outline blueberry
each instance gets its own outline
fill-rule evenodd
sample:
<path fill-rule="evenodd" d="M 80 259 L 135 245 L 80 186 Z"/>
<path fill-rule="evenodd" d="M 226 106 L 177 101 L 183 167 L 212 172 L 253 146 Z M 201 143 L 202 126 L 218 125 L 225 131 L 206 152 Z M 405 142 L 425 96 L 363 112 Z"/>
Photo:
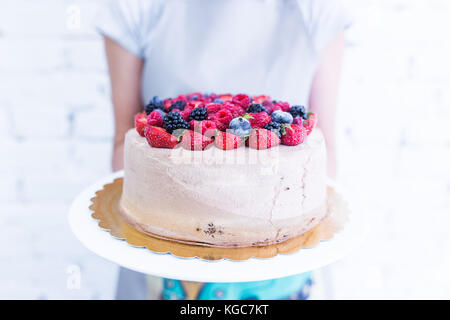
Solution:
<path fill-rule="evenodd" d="M 218 98 L 214 100 L 213 103 L 224 103 L 224 100 L 219 98 Z"/>
<path fill-rule="evenodd" d="M 232 133 L 242 138 L 249 135 L 251 129 L 251 125 L 249 121 L 241 117 L 237 117 L 239 118 L 235 118 L 230 122 L 229 127 L 230 128 Z"/>
<path fill-rule="evenodd" d="M 271 116 L 273 121 L 276 122 L 283 124 L 289 124 L 293 122 L 293 118 L 291 114 L 287 112 L 283 112 L 282 110 L 277 110 L 273 112 Z"/>

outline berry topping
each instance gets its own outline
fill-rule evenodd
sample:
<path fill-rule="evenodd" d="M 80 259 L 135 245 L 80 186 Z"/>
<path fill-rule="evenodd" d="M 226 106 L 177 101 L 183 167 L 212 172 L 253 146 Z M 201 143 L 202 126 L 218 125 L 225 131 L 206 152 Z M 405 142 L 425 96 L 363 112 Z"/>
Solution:
<path fill-rule="evenodd" d="M 271 98 L 269 96 L 261 95 L 259 96 L 254 96 L 252 97 L 252 101 L 255 103 L 262 103 L 266 100 L 269 100 L 269 102 Z"/>
<path fill-rule="evenodd" d="M 184 110 L 184 109 L 186 105 L 186 101 L 182 100 L 178 100 L 174 102 L 168 109 L 170 111 L 174 111 L 172 110 L 177 109 L 181 111 Z"/>
<path fill-rule="evenodd" d="M 151 112 L 149 116 L 147 117 L 147 121 L 148 125 L 152 126 L 161 127 L 163 126 L 163 114 L 161 113 L 162 111 L 158 109 Z"/>
<path fill-rule="evenodd" d="M 163 121 L 164 126 L 166 129 L 168 133 L 172 133 L 174 131 L 178 129 L 189 129 L 190 127 L 189 123 L 185 120 L 183 118 L 179 112 L 169 112 L 164 116 Z"/>
<path fill-rule="evenodd" d="M 300 126 L 303 126 L 303 120 L 304 122 L 303 118 L 299 117 L 296 117 L 294 118 L 292 123 Z"/>
<path fill-rule="evenodd" d="M 250 97 L 249 99 L 248 95 L 242 94 L 238 94 L 234 96 L 232 100 L 233 103 L 243 108 L 247 108 L 250 102 Z"/>
<path fill-rule="evenodd" d="M 252 113 L 267 112 L 267 109 L 260 104 L 258 103 L 253 103 L 247 108 L 246 112 L 248 113 Z"/>
<path fill-rule="evenodd" d="M 145 111 L 147 114 L 148 115 L 153 111 L 156 109 L 160 109 L 164 111 L 165 110 L 164 101 L 159 98 L 160 97 L 154 96 L 145 107 Z"/>
<path fill-rule="evenodd" d="M 289 103 L 285 102 L 276 102 L 275 105 L 276 106 L 280 107 L 281 110 L 285 112 L 288 112 L 290 108 L 290 107 Z"/>
<path fill-rule="evenodd" d="M 228 110 L 224 109 L 220 109 L 216 114 L 215 113 L 214 120 L 218 129 L 222 131 L 228 128 L 229 124 L 233 118 L 232 113 Z"/>
<path fill-rule="evenodd" d="M 209 137 L 202 135 L 201 133 L 190 130 L 188 130 L 182 135 L 181 140 L 181 144 L 184 149 L 191 150 L 204 150 L 215 141 Z"/>
<path fill-rule="evenodd" d="M 290 107 L 289 112 L 294 117 L 292 118 L 300 117 L 304 119 L 308 118 L 307 117 L 306 111 L 304 106 L 296 105 Z"/>
<path fill-rule="evenodd" d="M 217 98 L 213 100 L 213 103 L 215 103 L 219 104 L 224 103 L 224 100 L 219 98 Z"/>
<path fill-rule="evenodd" d="M 309 112 L 307 115 L 307 119 L 305 120 L 303 120 L 303 126 L 305 129 L 307 133 L 307 135 L 309 135 L 315 127 L 317 123 L 317 118 L 315 114 L 316 113 Z"/>
<path fill-rule="evenodd" d="M 191 121 L 190 122 L 190 127 L 192 131 L 198 132 L 204 135 L 209 137 L 213 137 L 216 133 L 216 123 L 213 121 L 207 120 L 201 121 L 193 120 Z"/>
<path fill-rule="evenodd" d="M 272 121 L 263 127 L 263 128 L 271 131 L 277 134 L 278 137 L 281 138 L 281 134 L 280 130 L 281 128 L 281 124 L 277 122 Z"/>
<path fill-rule="evenodd" d="M 261 112 L 257 113 L 251 113 L 244 115 L 244 119 L 245 117 L 250 123 L 252 128 L 261 128 L 263 127 L 272 121 L 272 118 L 265 112 Z"/>
<path fill-rule="evenodd" d="M 137 132 L 138 132 L 143 138 L 145 129 L 147 126 L 147 117 L 146 115 L 142 113 L 137 113 L 134 120 L 135 122 L 135 127 Z"/>
<path fill-rule="evenodd" d="M 189 116 L 189 120 L 194 120 L 201 121 L 207 118 L 208 113 L 207 112 L 207 108 L 205 107 L 197 107 L 191 111 Z"/>
<path fill-rule="evenodd" d="M 237 117 L 239 118 L 234 118 L 229 124 L 229 128 L 232 134 L 239 136 L 242 139 L 250 134 L 251 127 L 251 123 L 246 119 L 242 117 Z"/>
<path fill-rule="evenodd" d="M 263 129 L 256 129 L 251 131 L 251 133 L 248 139 L 248 146 L 251 148 L 260 150 L 263 149 L 267 149 L 280 144 L 280 139 L 277 135 L 277 134 L 269 130 Z"/>
<path fill-rule="evenodd" d="M 307 135 L 306 129 L 303 127 L 298 125 L 292 124 L 283 124 L 281 130 L 282 135 L 281 139 L 281 143 L 285 145 L 292 146 L 294 146 L 303 143 Z"/>
<path fill-rule="evenodd" d="M 233 95 L 229 94 L 222 94 L 217 97 L 224 101 L 232 101 L 233 97 Z"/>
<path fill-rule="evenodd" d="M 293 118 L 291 114 L 290 113 L 279 110 L 275 110 L 271 115 L 272 120 L 281 124 L 289 124 L 293 122 Z"/>
<path fill-rule="evenodd" d="M 233 117 L 233 118 L 238 117 L 244 113 L 245 113 L 245 109 L 233 103 L 229 102 L 225 102 L 222 106 L 221 104 L 221 109 L 224 109 L 230 111 Z"/>
<path fill-rule="evenodd" d="M 212 114 L 218 112 L 222 107 L 222 105 L 218 103 L 211 103 L 213 104 L 208 104 L 206 108 L 207 108 L 207 112 L 208 114 Z"/>
<path fill-rule="evenodd" d="M 144 134 L 148 142 L 152 147 L 159 148 L 168 148 L 172 149 L 176 147 L 178 143 L 178 138 L 168 133 L 164 130 L 164 129 L 156 127 L 148 126 L 145 130 Z"/>
<path fill-rule="evenodd" d="M 243 144 L 243 140 L 238 136 L 228 132 L 218 132 L 218 133 L 215 138 L 215 143 L 217 147 L 223 150 L 227 150 L 239 148 Z"/>

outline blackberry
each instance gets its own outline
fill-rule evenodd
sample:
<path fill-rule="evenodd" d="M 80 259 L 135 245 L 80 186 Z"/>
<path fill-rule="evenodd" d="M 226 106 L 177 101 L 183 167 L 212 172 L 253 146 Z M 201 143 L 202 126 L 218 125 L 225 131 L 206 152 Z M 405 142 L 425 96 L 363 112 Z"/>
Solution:
<path fill-rule="evenodd" d="M 153 111 L 157 109 L 163 110 L 164 112 L 164 103 L 159 97 L 155 96 L 154 96 L 144 108 L 147 115 L 148 115 Z"/>
<path fill-rule="evenodd" d="M 307 117 L 307 114 L 304 106 L 296 105 L 290 107 L 289 112 L 293 117 L 294 118 L 298 116 L 304 119 L 308 118 Z"/>
<path fill-rule="evenodd" d="M 190 129 L 190 126 L 188 122 L 184 120 L 180 113 L 178 112 L 168 112 L 163 118 L 164 127 L 165 127 L 168 133 L 172 133 L 174 131 L 178 129 Z"/>
<path fill-rule="evenodd" d="M 273 131 L 277 134 L 279 138 L 281 138 L 281 134 L 280 130 L 281 128 L 281 124 L 277 122 L 272 121 L 263 127 L 265 129 Z"/>
<path fill-rule="evenodd" d="M 194 120 L 201 121 L 206 119 L 208 114 L 207 113 L 207 108 L 205 107 L 197 107 L 191 111 L 189 117 L 189 121 Z"/>
<path fill-rule="evenodd" d="M 179 109 L 180 111 L 184 110 L 184 109 L 186 105 L 186 101 L 182 100 L 178 100 L 169 107 L 169 111 L 172 111 L 174 109 Z"/>
<path fill-rule="evenodd" d="M 247 108 L 246 112 L 249 113 L 253 113 L 266 112 L 267 114 L 267 109 L 263 106 L 262 105 L 257 103 L 253 103 Z"/>

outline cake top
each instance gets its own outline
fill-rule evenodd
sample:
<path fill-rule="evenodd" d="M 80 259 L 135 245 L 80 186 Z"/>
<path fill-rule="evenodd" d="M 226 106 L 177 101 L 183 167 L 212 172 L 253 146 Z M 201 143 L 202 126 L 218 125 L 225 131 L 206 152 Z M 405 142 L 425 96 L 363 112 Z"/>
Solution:
<path fill-rule="evenodd" d="M 245 94 L 210 94 L 193 93 L 173 98 L 161 99 L 157 96 L 153 97 L 145 107 L 145 112 L 138 113 L 135 117 L 135 126 L 137 131 L 141 136 L 146 138 L 151 147 L 162 148 L 176 148 L 179 144 L 184 148 L 190 150 L 204 150 L 214 144 L 222 150 L 236 149 L 244 145 L 259 150 L 274 147 L 280 144 L 291 146 L 300 145 L 316 126 L 317 118 L 314 113 L 306 111 L 305 107 L 300 105 L 291 105 L 287 102 L 272 100 L 269 96 L 263 95 L 251 97 Z"/>

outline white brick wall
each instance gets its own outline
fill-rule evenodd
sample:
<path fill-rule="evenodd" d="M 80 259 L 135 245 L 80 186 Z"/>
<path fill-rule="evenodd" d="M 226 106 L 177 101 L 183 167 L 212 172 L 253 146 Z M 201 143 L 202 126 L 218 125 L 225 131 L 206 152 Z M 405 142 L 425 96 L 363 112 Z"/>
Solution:
<path fill-rule="evenodd" d="M 360 250 L 330 267 L 335 298 L 450 298 L 450 244 L 447 228 L 450 221 L 450 138 L 449 134 L 450 112 L 450 45 L 445 32 L 450 29 L 450 3 L 445 0 L 344 0 L 352 10 L 355 22 L 348 36 L 339 108 L 339 180 L 355 197 L 361 197 L 364 211 L 373 217 L 373 234 Z M 0 240 L 4 245 L 0 251 L 0 298 L 111 298 L 115 284 L 116 266 L 95 256 L 82 247 L 70 233 L 66 221 L 67 209 L 73 197 L 88 184 L 109 172 L 113 128 L 110 95 L 102 42 L 89 24 L 102 1 L 74 0 L 0 0 L 0 176 Z M 68 290 L 66 283 L 71 265 L 81 268 L 82 284 L 80 290 Z M 80 9 L 80 28 L 70 26 L 69 14 Z"/>

